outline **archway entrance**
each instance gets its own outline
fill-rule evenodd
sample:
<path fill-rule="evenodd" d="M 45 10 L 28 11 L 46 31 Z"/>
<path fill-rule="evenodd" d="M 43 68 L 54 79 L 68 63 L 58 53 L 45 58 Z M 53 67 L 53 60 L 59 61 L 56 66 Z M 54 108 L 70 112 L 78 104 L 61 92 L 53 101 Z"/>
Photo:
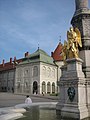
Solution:
<path fill-rule="evenodd" d="M 35 80 L 33 83 L 33 94 L 37 94 L 38 92 L 38 84 Z"/>

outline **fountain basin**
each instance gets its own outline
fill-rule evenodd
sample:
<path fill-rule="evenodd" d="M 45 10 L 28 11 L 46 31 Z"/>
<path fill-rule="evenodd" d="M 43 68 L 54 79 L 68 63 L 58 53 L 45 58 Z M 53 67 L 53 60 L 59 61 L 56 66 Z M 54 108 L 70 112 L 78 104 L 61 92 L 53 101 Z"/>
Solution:
<path fill-rule="evenodd" d="M 38 108 L 46 108 L 55 109 L 56 107 L 57 102 L 39 102 L 37 103 L 27 104 L 23 103 L 25 104 L 19 104 L 13 107 L 1 108 L 0 109 L 0 120 L 15 120 L 24 116 L 23 115 L 22 113 L 25 113 L 27 108 L 30 109 L 33 107 L 38 106 L 40 107 Z"/>

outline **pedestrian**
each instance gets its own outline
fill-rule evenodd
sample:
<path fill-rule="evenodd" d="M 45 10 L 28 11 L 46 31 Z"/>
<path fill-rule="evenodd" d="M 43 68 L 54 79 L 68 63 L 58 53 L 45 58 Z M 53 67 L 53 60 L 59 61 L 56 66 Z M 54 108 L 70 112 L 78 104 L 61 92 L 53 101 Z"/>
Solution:
<path fill-rule="evenodd" d="M 32 102 L 31 98 L 30 98 L 28 94 L 26 97 L 25 103 L 27 104 L 31 104 Z"/>
<path fill-rule="evenodd" d="M 43 97 L 45 94 L 45 92 L 42 92 Z"/>

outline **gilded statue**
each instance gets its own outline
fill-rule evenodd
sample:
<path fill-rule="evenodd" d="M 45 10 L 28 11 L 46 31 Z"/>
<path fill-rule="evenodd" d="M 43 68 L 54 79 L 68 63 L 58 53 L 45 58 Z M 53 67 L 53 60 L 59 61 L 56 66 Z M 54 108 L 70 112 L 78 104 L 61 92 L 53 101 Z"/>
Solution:
<path fill-rule="evenodd" d="M 66 63 L 67 55 L 67 41 L 64 41 L 64 45 L 62 49 L 62 54 L 64 63 Z"/>
<path fill-rule="evenodd" d="M 82 47 L 81 36 L 79 29 L 77 28 L 73 29 L 75 28 L 72 27 L 71 26 L 69 31 L 67 31 L 67 35 L 68 45 L 67 43 L 68 56 L 69 60 L 71 58 L 78 58 L 79 57 L 79 53 L 78 46 Z"/>
<path fill-rule="evenodd" d="M 79 57 L 79 53 L 78 46 L 82 47 L 81 36 L 79 29 L 77 28 L 73 29 L 75 28 L 72 27 L 71 26 L 69 31 L 67 31 L 67 41 L 64 41 L 64 46 L 63 44 L 62 53 L 64 62 L 65 64 L 66 59 L 77 58 Z"/>

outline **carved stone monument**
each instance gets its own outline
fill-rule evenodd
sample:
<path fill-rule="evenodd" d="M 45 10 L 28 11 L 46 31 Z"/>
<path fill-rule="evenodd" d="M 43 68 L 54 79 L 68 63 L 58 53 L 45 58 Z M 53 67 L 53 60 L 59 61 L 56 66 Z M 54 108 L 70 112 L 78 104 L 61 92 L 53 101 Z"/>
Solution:
<path fill-rule="evenodd" d="M 76 5 L 76 9 L 73 17 L 71 21 L 71 23 L 74 29 L 74 31 L 70 31 L 73 33 L 70 37 L 70 33 L 71 34 L 69 30 L 67 33 L 68 38 L 68 42 L 66 41 L 63 48 L 62 53 L 63 51 L 63 56 L 65 65 L 61 67 L 62 73 L 59 83 L 58 81 L 58 84 L 60 89 L 59 100 L 59 101 L 56 108 L 58 113 L 61 115 L 61 118 L 71 118 L 74 120 L 74 119 L 79 120 L 89 117 L 90 117 L 90 11 L 88 8 L 88 0 L 75 0 Z M 77 34 L 78 36 L 77 38 L 76 36 Z M 80 38 L 81 37 L 81 39 L 76 39 L 79 38 Z M 77 46 L 78 43 L 78 48 Z M 78 32 L 77 30 L 78 28 Z M 79 33 L 80 30 L 80 34 Z M 82 41 L 82 45 L 81 43 Z M 81 34 L 81 36 L 80 35 Z"/>
<path fill-rule="evenodd" d="M 72 26 L 75 27 L 76 27 L 80 30 L 82 42 L 82 48 L 80 48 L 80 58 L 83 59 L 84 63 L 83 61 L 83 71 L 85 75 L 86 78 L 90 80 L 90 62 L 89 58 L 90 54 L 90 9 L 88 7 L 88 0 L 75 0 L 76 5 L 76 9 L 73 17 L 71 21 Z"/>
<path fill-rule="evenodd" d="M 73 118 L 71 119 L 75 120 L 73 119 L 80 120 L 84 118 L 87 118 L 89 116 L 88 113 L 86 94 L 86 87 L 84 73 L 82 71 L 82 63 L 83 61 L 79 58 L 75 58 L 71 59 L 67 59 L 67 61 L 66 59 L 67 65 L 62 67 L 61 69 L 62 71 L 62 75 L 58 84 L 60 88 L 59 102 L 58 103 L 56 108 L 58 113 L 59 115 L 60 113 L 61 118 L 69 118 L 67 119 Z"/>
<path fill-rule="evenodd" d="M 80 30 L 82 43 L 82 48 L 78 49 L 80 50 L 80 57 L 83 61 L 82 67 L 85 77 L 86 82 L 86 86 L 87 94 L 86 92 L 87 96 L 86 94 L 87 98 L 87 104 L 89 112 L 89 117 L 90 115 L 90 9 L 88 7 L 88 0 L 75 0 L 76 5 L 76 9 L 73 17 L 71 21 L 71 23 L 73 27 L 76 27 Z"/>

